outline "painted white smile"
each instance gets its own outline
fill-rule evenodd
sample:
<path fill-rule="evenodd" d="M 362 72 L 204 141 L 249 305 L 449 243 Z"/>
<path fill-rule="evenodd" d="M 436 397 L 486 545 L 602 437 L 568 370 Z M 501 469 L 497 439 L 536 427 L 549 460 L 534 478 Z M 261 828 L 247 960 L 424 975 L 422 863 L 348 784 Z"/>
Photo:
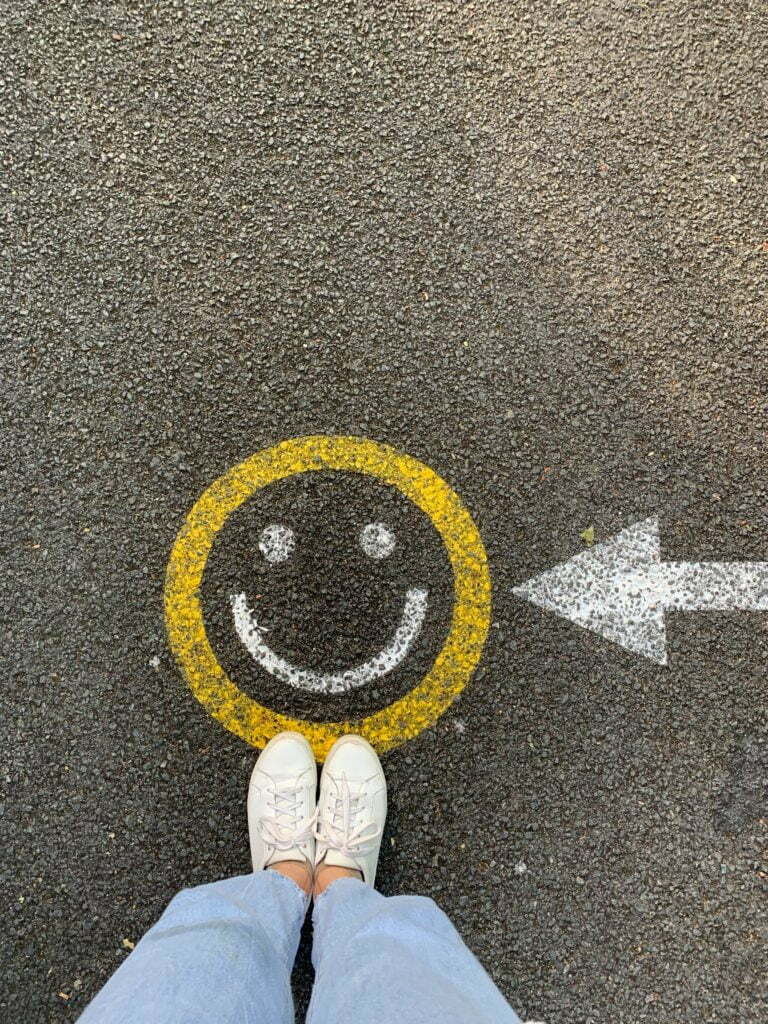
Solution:
<path fill-rule="evenodd" d="M 294 688 L 320 694 L 340 694 L 359 687 L 384 676 L 396 669 L 407 655 L 423 626 L 428 604 L 428 591 L 417 588 L 409 588 L 407 594 L 400 622 L 390 642 L 374 656 L 363 663 L 348 669 L 324 673 L 296 666 L 274 652 L 264 640 L 265 628 L 258 625 L 244 593 L 231 595 L 230 599 L 236 631 L 242 643 L 257 663 L 272 676 Z"/>

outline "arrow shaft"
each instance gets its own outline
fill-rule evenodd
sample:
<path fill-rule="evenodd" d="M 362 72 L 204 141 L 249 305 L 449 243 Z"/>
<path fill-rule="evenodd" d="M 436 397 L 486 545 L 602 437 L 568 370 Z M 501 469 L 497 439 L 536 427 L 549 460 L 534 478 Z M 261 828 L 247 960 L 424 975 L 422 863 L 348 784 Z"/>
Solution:
<path fill-rule="evenodd" d="M 657 570 L 659 589 L 663 595 L 664 607 L 669 610 L 708 611 L 748 610 L 753 611 L 768 611 L 768 562 L 733 562 L 709 563 L 669 562 L 660 564 Z"/>

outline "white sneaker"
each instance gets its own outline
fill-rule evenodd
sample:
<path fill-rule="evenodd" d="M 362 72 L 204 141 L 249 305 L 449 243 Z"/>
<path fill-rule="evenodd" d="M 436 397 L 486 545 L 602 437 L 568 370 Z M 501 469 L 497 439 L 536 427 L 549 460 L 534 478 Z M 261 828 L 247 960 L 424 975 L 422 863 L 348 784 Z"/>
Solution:
<path fill-rule="evenodd" d="M 315 871 L 323 864 L 359 870 L 366 884 L 373 886 L 375 878 L 381 842 L 387 811 L 386 780 L 378 757 L 372 747 L 360 736 L 348 735 L 339 739 L 332 748 L 323 767 L 315 833 L 317 844 L 315 859 Z"/>
<path fill-rule="evenodd" d="M 251 854 L 254 872 L 283 860 L 305 862 L 312 873 L 315 853 L 314 829 L 316 818 L 317 767 L 311 747 L 303 736 L 294 732 L 283 732 L 272 739 L 263 750 L 254 767 L 249 785 L 247 806 Z"/>

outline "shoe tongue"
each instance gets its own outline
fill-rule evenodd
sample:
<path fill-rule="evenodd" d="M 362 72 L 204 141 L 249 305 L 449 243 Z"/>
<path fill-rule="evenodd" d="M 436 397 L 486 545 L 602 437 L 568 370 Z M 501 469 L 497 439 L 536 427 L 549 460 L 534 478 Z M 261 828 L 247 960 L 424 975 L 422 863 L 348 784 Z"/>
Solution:
<path fill-rule="evenodd" d="M 322 861 L 323 865 L 347 868 L 359 871 L 364 877 L 364 873 L 359 863 L 336 850 L 328 849 Z"/>
<path fill-rule="evenodd" d="M 276 849 L 270 857 L 265 861 L 265 867 L 269 867 L 277 863 L 284 861 L 289 861 L 301 863 L 306 865 L 310 865 L 310 860 L 306 854 L 298 847 L 292 847 L 286 850 L 282 850 Z"/>
<path fill-rule="evenodd" d="M 345 780 L 345 787 L 338 786 L 335 790 L 331 790 L 331 805 L 336 810 L 336 819 L 342 814 L 345 802 L 345 794 L 350 803 L 350 811 L 353 819 L 359 814 L 363 806 L 361 797 L 364 797 L 366 785 L 365 780 Z"/>

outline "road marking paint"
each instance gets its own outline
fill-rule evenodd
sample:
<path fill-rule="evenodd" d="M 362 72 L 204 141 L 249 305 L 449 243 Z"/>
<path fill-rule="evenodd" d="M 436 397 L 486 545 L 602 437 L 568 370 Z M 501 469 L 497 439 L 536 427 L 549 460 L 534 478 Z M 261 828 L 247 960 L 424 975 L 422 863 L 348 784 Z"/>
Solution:
<path fill-rule="evenodd" d="M 335 672 L 323 673 L 295 666 L 275 653 L 265 641 L 262 634 L 267 631 L 257 623 L 243 593 L 232 595 L 231 602 L 236 631 L 241 641 L 257 663 L 271 675 L 294 688 L 316 693 L 337 695 L 366 684 L 391 672 L 401 664 L 422 628 L 427 609 L 427 591 L 416 588 L 408 589 L 400 623 L 390 643 L 371 659 L 353 668 Z"/>
<path fill-rule="evenodd" d="M 484 647 L 490 623 L 491 595 L 490 575 L 482 539 L 470 515 L 450 486 L 425 464 L 386 445 L 359 438 L 320 435 L 289 440 L 254 455 L 229 470 L 211 484 L 191 509 L 173 545 L 166 574 L 165 613 L 169 644 L 194 695 L 221 724 L 253 746 L 262 747 L 281 730 L 297 730 L 308 738 L 319 761 L 323 760 L 336 738 L 355 731 L 365 736 L 380 753 L 414 737 L 437 720 L 469 682 Z M 200 595 L 203 574 L 214 540 L 230 515 L 263 486 L 300 473 L 336 470 L 366 474 L 398 489 L 429 517 L 443 540 L 453 573 L 454 601 L 448 637 L 428 673 L 409 693 L 382 709 L 358 720 L 312 722 L 275 712 L 244 694 L 221 667 L 206 636 Z"/>
<path fill-rule="evenodd" d="M 363 527 L 358 538 L 361 549 L 373 560 L 381 560 L 389 556 L 396 546 L 396 539 L 394 533 L 383 523 L 371 523 Z"/>
<path fill-rule="evenodd" d="M 707 611 L 726 611 L 735 610 L 768 611 L 768 562 L 735 562 L 711 563 L 661 562 L 658 519 L 654 517 L 634 524 L 607 541 L 588 550 L 514 588 L 512 592 L 659 664 L 667 664 L 665 614 L 666 610 Z"/>
<path fill-rule="evenodd" d="M 262 531 L 259 541 L 259 549 L 267 561 L 273 564 L 279 563 L 287 560 L 295 548 L 296 541 L 294 531 L 290 528 L 280 524 L 271 524 Z"/>

